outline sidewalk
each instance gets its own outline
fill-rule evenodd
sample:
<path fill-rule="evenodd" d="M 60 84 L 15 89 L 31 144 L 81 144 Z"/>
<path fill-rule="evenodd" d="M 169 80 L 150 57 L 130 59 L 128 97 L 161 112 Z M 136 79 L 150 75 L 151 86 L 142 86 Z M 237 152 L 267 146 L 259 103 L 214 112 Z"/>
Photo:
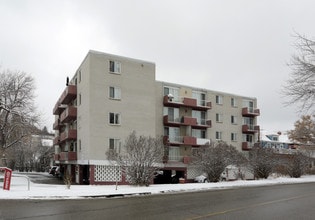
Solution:
<path fill-rule="evenodd" d="M 148 187 L 143 187 L 124 185 L 120 186 L 110 185 L 72 185 L 70 189 L 67 189 L 65 185 L 39 184 L 31 182 L 30 185 L 30 190 L 28 190 L 28 183 L 25 178 L 17 177 L 13 177 L 11 181 L 11 189 L 8 191 L 2 189 L 2 182 L 0 182 L 0 199 L 67 199 L 90 198 L 97 198 L 102 197 L 107 198 L 137 195 L 146 195 L 155 194 L 172 193 L 191 192 L 205 190 L 218 190 L 231 188 L 261 186 L 268 185 L 283 184 L 306 183 L 312 182 L 315 183 L 315 175 L 303 176 L 300 178 L 291 178 L 285 177 L 271 178 L 264 180 L 250 180 L 246 181 L 241 180 L 228 182 L 208 183 L 196 183 L 151 185 Z"/>

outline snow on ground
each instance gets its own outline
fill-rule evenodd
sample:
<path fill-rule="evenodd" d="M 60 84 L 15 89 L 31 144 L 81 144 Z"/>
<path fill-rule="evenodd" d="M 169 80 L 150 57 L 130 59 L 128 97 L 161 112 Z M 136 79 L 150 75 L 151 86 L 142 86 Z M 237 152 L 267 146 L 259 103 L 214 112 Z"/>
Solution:
<path fill-rule="evenodd" d="M 153 194 L 186 192 L 190 191 L 211 190 L 225 189 L 238 187 L 259 186 L 267 185 L 284 184 L 315 182 L 315 175 L 303 176 L 300 178 L 278 177 L 271 177 L 265 180 L 242 180 L 226 182 L 212 183 L 196 183 L 174 184 L 151 185 L 148 187 L 141 187 L 125 185 L 122 186 L 118 185 L 116 190 L 116 185 L 72 185 L 70 189 L 67 189 L 65 185 L 38 184 L 36 183 L 30 182 L 30 190 L 28 190 L 28 182 L 26 178 L 20 177 L 12 177 L 11 183 L 11 187 L 9 191 L 2 189 L 2 182 L 0 182 L 0 199 L 75 199 L 80 198 L 103 197 L 108 197 L 132 195 Z"/>

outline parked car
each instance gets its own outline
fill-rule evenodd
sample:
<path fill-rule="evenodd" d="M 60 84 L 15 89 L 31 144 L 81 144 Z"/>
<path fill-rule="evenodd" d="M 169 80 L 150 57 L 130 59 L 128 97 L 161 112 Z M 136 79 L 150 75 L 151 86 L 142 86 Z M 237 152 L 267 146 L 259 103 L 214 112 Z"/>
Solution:
<path fill-rule="evenodd" d="M 56 171 L 58 167 L 59 170 L 59 167 L 57 166 L 52 166 L 50 170 L 49 169 L 49 174 L 50 174 L 54 176 L 56 175 Z"/>
<path fill-rule="evenodd" d="M 204 183 L 208 182 L 207 177 L 204 175 L 200 175 L 196 177 L 195 177 L 194 181 L 200 183 Z"/>

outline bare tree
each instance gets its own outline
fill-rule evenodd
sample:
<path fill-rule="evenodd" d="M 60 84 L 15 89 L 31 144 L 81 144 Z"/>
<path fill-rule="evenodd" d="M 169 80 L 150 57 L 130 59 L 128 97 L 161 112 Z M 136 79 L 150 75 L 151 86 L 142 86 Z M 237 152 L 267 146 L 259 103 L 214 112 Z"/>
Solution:
<path fill-rule="evenodd" d="M 34 105 L 34 79 L 29 75 L 24 72 L 7 70 L 0 71 L 0 153 L 1 153 L 0 157 L 2 157 L 4 153 L 7 149 L 18 145 L 19 142 L 23 141 L 24 138 L 32 134 L 35 129 L 35 125 L 39 122 L 39 116 L 36 112 Z"/>
<path fill-rule="evenodd" d="M 310 162 L 310 158 L 304 153 L 300 151 L 298 151 L 290 155 L 287 155 L 287 158 L 284 164 L 282 164 L 286 172 L 290 177 L 297 178 L 301 177 L 306 171 Z"/>
<path fill-rule="evenodd" d="M 136 133 L 134 130 L 128 137 L 125 142 L 124 146 L 125 152 L 119 154 L 115 151 L 111 150 L 107 152 L 109 158 L 115 160 L 121 168 L 127 179 L 130 184 L 135 185 L 143 185 L 148 186 L 152 181 L 154 177 L 157 170 L 159 170 L 159 164 L 161 164 L 164 153 L 164 148 L 162 138 L 156 138 L 141 136 L 137 137 Z"/>
<path fill-rule="evenodd" d="M 288 64 L 292 71 L 290 77 L 287 81 L 284 87 L 284 94 L 290 99 L 285 104 L 291 105 L 295 104 L 300 103 L 300 109 L 305 112 L 314 111 L 315 99 L 315 41 L 308 38 L 299 34 L 295 35 L 296 40 L 295 47 L 298 53 L 293 55 L 289 64 Z"/>
<path fill-rule="evenodd" d="M 303 144 L 315 144 L 315 116 L 305 115 L 306 116 L 302 116 L 300 120 L 296 121 L 294 125 L 295 129 L 293 130 L 288 131 L 288 136 L 290 140 L 296 141 Z"/>
<path fill-rule="evenodd" d="M 245 162 L 246 160 L 243 154 L 237 150 L 234 146 L 226 144 L 225 142 L 220 142 L 216 144 L 208 144 L 200 147 L 198 150 L 194 151 L 193 160 L 193 164 L 194 164 L 207 174 L 207 179 L 211 182 L 219 182 L 221 174 L 228 165 L 239 165 Z"/>
<path fill-rule="evenodd" d="M 272 148 L 264 148 L 259 146 L 255 147 L 253 147 L 249 154 L 249 162 L 251 169 L 253 172 L 256 178 L 263 178 L 267 179 L 269 175 L 273 172 L 273 169 L 278 165 L 277 160 L 275 157 L 274 152 Z"/>

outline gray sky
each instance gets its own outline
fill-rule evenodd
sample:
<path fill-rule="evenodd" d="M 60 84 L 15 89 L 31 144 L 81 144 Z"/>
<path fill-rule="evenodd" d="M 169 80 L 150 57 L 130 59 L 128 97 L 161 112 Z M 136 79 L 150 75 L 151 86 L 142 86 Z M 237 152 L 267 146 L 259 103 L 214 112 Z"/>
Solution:
<path fill-rule="evenodd" d="M 294 51 L 294 31 L 312 38 L 315 37 L 315 12 L 315 1 L 309 0 L 256 0 L 177 0 L 117 0 L 107 1 L 85 0 L 62 1 L 36 0 L 0 0 L 0 67 L 15 70 L 21 70 L 33 75 L 36 81 L 36 90 L 38 110 L 42 112 L 45 125 L 51 130 L 54 120 L 52 109 L 65 87 L 66 76 L 72 77 L 87 53 L 89 49 L 150 61 L 156 63 L 156 79 L 176 83 L 248 96 L 257 97 L 261 115 L 258 122 L 262 130 L 275 131 L 292 129 L 294 122 L 300 118 L 294 106 L 285 108 L 280 90 L 291 70 L 286 65 Z"/>

